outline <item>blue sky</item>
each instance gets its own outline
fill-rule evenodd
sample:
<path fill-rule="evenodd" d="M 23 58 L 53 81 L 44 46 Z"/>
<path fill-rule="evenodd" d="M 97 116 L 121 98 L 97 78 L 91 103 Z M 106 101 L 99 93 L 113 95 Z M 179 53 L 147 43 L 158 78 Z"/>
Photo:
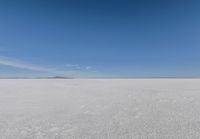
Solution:
<path fill-rule="evenodd" d="M 200 3 L 196 0 L 83 0 L 1 0 L 0 5 L 0 76 L 50 76 L 61 75 L 77 77 L 136 77 L 185 76 L 200 76 Z"/>

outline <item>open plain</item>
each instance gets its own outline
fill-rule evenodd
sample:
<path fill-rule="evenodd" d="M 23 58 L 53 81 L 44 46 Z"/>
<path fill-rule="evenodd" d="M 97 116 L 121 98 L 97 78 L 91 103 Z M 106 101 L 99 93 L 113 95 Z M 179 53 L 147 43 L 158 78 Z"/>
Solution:
<path fill-rule="evenodd" d="M 0 139 L 200 139 L 200 79 L 0 79 Z"/>

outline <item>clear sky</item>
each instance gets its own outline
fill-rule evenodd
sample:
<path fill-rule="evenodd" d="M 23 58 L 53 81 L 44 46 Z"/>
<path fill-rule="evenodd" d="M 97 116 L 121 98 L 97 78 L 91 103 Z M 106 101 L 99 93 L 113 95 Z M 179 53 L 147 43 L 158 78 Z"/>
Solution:
<path fill-rule="evenodd" d="M 200 2 L 197 0 L 0 0 L 0 76 L 49 76 L 60 75 L 80 77 L 136 77 L 185 76 L 200 76 Z"/>

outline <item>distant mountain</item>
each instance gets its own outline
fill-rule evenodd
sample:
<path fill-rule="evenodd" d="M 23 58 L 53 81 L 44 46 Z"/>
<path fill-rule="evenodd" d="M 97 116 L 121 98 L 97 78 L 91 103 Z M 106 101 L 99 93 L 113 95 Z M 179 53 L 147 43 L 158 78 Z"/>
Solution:
<path fill-rule="evenodd" d="M 59 76 L 56 76 L 52 77 L 47 77 L 47 79 L 74 79 L 71 77 Z"/>
<path fill-rule="evenodd" d="M 58 76 L 55 76 L 51 77 L 0 77 L 0 79 L 74 79 L 71 77 Z"/>

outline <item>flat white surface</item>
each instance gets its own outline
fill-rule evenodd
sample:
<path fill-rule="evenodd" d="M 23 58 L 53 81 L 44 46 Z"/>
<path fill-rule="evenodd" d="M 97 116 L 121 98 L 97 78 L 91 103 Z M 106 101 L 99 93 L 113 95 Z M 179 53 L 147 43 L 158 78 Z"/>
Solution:
<path fill-rule="evenodd" d="M 200 79 L 83 79 L 61 80 L 47 80 L 43 79 L 39 80 L 1 80 L 0 81 L 0 139 L 200 139 Z"/>

